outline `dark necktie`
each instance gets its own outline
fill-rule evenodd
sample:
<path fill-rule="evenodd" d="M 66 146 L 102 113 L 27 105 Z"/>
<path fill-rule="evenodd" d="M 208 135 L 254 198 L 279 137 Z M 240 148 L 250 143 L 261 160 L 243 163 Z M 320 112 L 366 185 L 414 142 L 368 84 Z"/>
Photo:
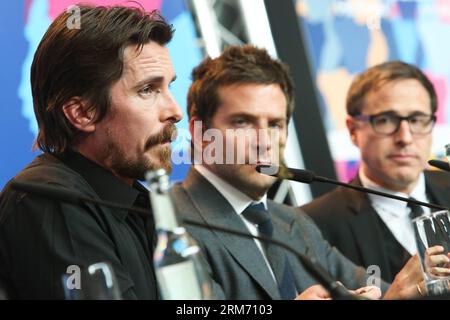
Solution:
<path fill-rule="evenodd" d="M 410 215 L 409 215 L 411 220 L 422 215 L 424 212 L 423 207 L 419 205 L 411 202 L 408 202 L 408 206 L 411 210 Z M 416 200 L 415 198 L 411 197 L 408 199 L 412 200 Z"/>
<path fill-rule="evenodd" d="M 264 247 L 266 248 L 266 254 L 278 284 L 281 298 L 285 300 L 293 300 L 296 296 L 296 289 L 294 283 L 294 279 L 290 265 L 287 259 L 286 253 L 282 249 L 275 245 L 268 243 L 264 243 Z M 266 237 L 271 238 L 273 233 L 273 224 L 269 213 L 261 202 L 257 204 L 251 204 L 246 208 L 242 214 L 249 221 L 257 226 L 261 235 Z"/>

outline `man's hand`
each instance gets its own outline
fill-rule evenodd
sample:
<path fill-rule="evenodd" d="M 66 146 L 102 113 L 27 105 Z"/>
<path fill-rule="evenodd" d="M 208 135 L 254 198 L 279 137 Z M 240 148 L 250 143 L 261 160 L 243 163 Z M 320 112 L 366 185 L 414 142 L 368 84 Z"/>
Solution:
<path fill-rule="evenodd" d="M 425 252 L 425 268 L 428 275 L 439 277 L 446 277 L 450 276 L 450 259 L 449 257 L 450 253 L 445 254 L 443 246 L 436 246 L 428 248 Z"/>
<path fill-rule="evenodd" d="M 331 297 L 328 291 L 320 285 L 315 285 L 310 287 L 300 294 L 295 300 L 331 300 Z M 378 287 L 374 286 L 366 286 L 368 287 L 363 287 L 356 290 L 349 290 L 350 293 L 356 296 L 360 296 L 369 299 L 380 299 L 381 295 L 381 291 Z"/>
<path fill-rule="evenodd" d="M 408 262 L 399 273 L 398 273 L 389 289 L 385 294 L 384 299 L 410 299 L 418 296 L 425 295 L 426 291 L 419 257 L 417 253 Z M 450 276 L 450 254 L 444 254 L 444 247 L 440 246 L 435 246 L 427 249 L 425 253 L 425 265 L 431 275 L 438 276 Z"/>
<path fill-rule="evenodd" d="M 412 256 L 409 260 L 399 273 L 396 276 L 393 282 L 384 296 L 383 299 L 410 299 L 419 296 L 418 284 L 424 291 L 423 276 L 420 263 L 420 259 L 417 253 L 416 255 Z"/>
<path fill-rule="evenodd" d="M 309 287 L 298 296 L 297 296 L 295 300 L 331 300 L 331 297 L 327 290 L 320 285 L 314 285 L 310 287 Z"/>
<path fill-rule="evenodd" d="M 375 286 L 365 286 L 367 287 L 363 287 L 356 290 L 350 290 L 348 291 L 356 296 L 358 296 L 363 297 L 367 299 L 373 300 L 377 300 L 381 298 L 382 294 L 381 290 L 379 287 Z"/>

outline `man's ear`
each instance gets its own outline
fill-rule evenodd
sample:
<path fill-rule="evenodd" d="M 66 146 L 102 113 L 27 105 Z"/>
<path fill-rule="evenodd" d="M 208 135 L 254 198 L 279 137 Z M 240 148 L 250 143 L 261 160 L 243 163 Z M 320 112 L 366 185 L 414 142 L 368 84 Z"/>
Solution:
<path fill-rule="evenodd" d="M 346 121 L 346 125 L 351 139 L 353 144 L 358 147 L 357 136 L 356 132 L 357 130 L 357 123 L 351 116 L 347 116 Z"/>
<path fill-rule="evenodd" d="M 87 104 L 79 97 L 73 97 L 63 106 L 63 110 L 64 114 L 68 120 L 74 127 L 83 132 L 88 133 L 95 131 L 94 114 L 94 110 L 88 110 Z"/>
<path fill-rule="evenodd" d="M 191 134 L 192 139 L 192 143 L 195 147 L 196 145 L 197 150 L 201 150 L 203 149 L 203 145 L 208 142 L 203 142 L 203 135 L 206 129 L 206 126 L 204 122 L 194 115 L 189 121 L 189 130 Z"/>

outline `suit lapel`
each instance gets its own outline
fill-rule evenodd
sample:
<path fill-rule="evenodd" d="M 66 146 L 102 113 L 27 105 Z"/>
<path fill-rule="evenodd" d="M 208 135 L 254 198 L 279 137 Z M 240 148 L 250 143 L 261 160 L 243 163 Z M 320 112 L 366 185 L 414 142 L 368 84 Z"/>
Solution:
<path fill-rule="evenodd" d="M 217 190 L 217 189 L 198 173 L 195 169 L 191 168 L 183 184 L 188 194 L 198 210 L 200 215 L 205 222 L 243 232 L 249 233 L 248 229 L 229 203 Z M 239 238 L 233 235 L 211 230 L 220 240 L 235 259 L 246 271 L 267 293 L 273 299 L 280 299 L 279 290 L 269 271 L 261 253 L 253 239 Z"/>
<path fill-rule="evenodd" d="M 371 206 L 369 198 L 366 194 L 353 190 L 343 190 L 344 192 L 349 209 L 355 214 L 349 218 L 349 223 L 354 235 L 354 240 L 358 248 L 362 258 L 363 264 L 367 266 L 372 265 L 379 265 L 383 275 L 389 276 L 391 272 L 387 258 L 382 245 L 383 241 L 376 210 Z M 361 186 L 362 185 L 358 177 L 352 181 L 352 184 Z"/>
<path fill-rule="evenodd" d="M 310 251 L 305 244 L 306 241 L 302 241 L 298 237 L 294 238 L 291 228 L 293 221 L 285 221 L 281 219 L 276 206 L 269 199 L 268 204 L 268 209 L 271 215 L 274 226 L 273 240 L 274 239 L 289 245 L 299 252 L 308 255 L 309 251 Z M 304 288 L 304 285 L 310 274 L 304 269 L 302 264 L 299 262 L 299 258 L 292 253 L 284 249 L 281 250 L 287 253 L 286 254 L 293 273 L 297 292 L 301 292 Z M 279 270 L 284 270 L 284 263 L 285 259 L 277 262 L 273 268 Z"/>

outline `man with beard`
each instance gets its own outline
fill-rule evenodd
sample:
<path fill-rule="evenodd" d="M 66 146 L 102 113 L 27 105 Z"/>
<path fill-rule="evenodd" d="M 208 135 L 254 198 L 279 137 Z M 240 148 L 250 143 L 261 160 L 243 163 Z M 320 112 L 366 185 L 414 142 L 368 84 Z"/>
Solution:
<path fill-rule="evenodd" d="M 118 202 L 127 206 L 135 205 L 151 210 L 147 191 L 136 180 L 143 179 L 146 171 L 158 168 L 170 169 L 170 142 L 176 130 L 174 124 L 181 119 L 182 113 L 169 91 L 169 85 L 176 78 L 166 44 L 171 40 L 173 30 L 157 12 L 147 13 L 140 9 L 121 7 L 101 7 L 81 6 L 81 29 L 69 29 L 65 24 L 70 17 L 69 13 L 63 13 L 53 22 L 44 36 L 35 54 L 31 72 L 31 79 L 34 108 L 39 128 L 36 145 L 44 152 L 11 180 L 22 182 L 33 182 L 76 191 L 87 197 Z M 152 261 L 154 225 L 151 215 L 147 217 L 134 215 L 124 210 L 116 210 L 87 203 L 77 206 L 13 190 L 8 183 L 0 196 L 0 285 L 11 299 L 62 299 L 66 289 L 81 289 L 88 284 L 63 283 L 62 275 L 71 275 L 71 270 L 83 269 L 97 262 L 107 262 L 115 273 L 122 296 L 127 299 L 157 299 L 158 293 Z"/>
<path fill-rule="evenodd" d="M 318 229 L 310 219 L 293 208 L 268 200 L 266 194 L 270 186 L 275 182 L 275 178 L 258 173 L 255 169 L 257 164 L 278 165 L 281 161 L 287 137 L 287 125 L 293 109 L 293 86 L 286 66 L 279 61 L 271 58 L 265 50 L 249 46 L 228 48 L 217 58 L 204 60 L 193 72 L 193 82 L 188 93 L 188 109 L 191 132 L 193 136 L 192 148 L 194 164 L 183 182 L 174 186 L 172 193 L 181 216 L 207 224 L 211 224 L 264 236 L 289 244 L 297 250 L 313 258 L 327 270 L 333 277 L 358 294 L 365 292 L 368 297 L 379 298 L 380 289 L 366 288 L 368 276 L 363 268 L 356 266 L 323 239 Z M 230 299 L 330 299 L 329 295 L 305 269 L 297 257 L 272 245 L 238 237 L 213 230 L 189 227 L 189 232 L 200 244 L 205 254 L 216 297 Z M 417 256 L 400 272 L 400 276 L 389 289 L 387 283 L 379 282 L 386 298 L 402 298 L 417 294 L 416 285 L 422 278 Z"/>

